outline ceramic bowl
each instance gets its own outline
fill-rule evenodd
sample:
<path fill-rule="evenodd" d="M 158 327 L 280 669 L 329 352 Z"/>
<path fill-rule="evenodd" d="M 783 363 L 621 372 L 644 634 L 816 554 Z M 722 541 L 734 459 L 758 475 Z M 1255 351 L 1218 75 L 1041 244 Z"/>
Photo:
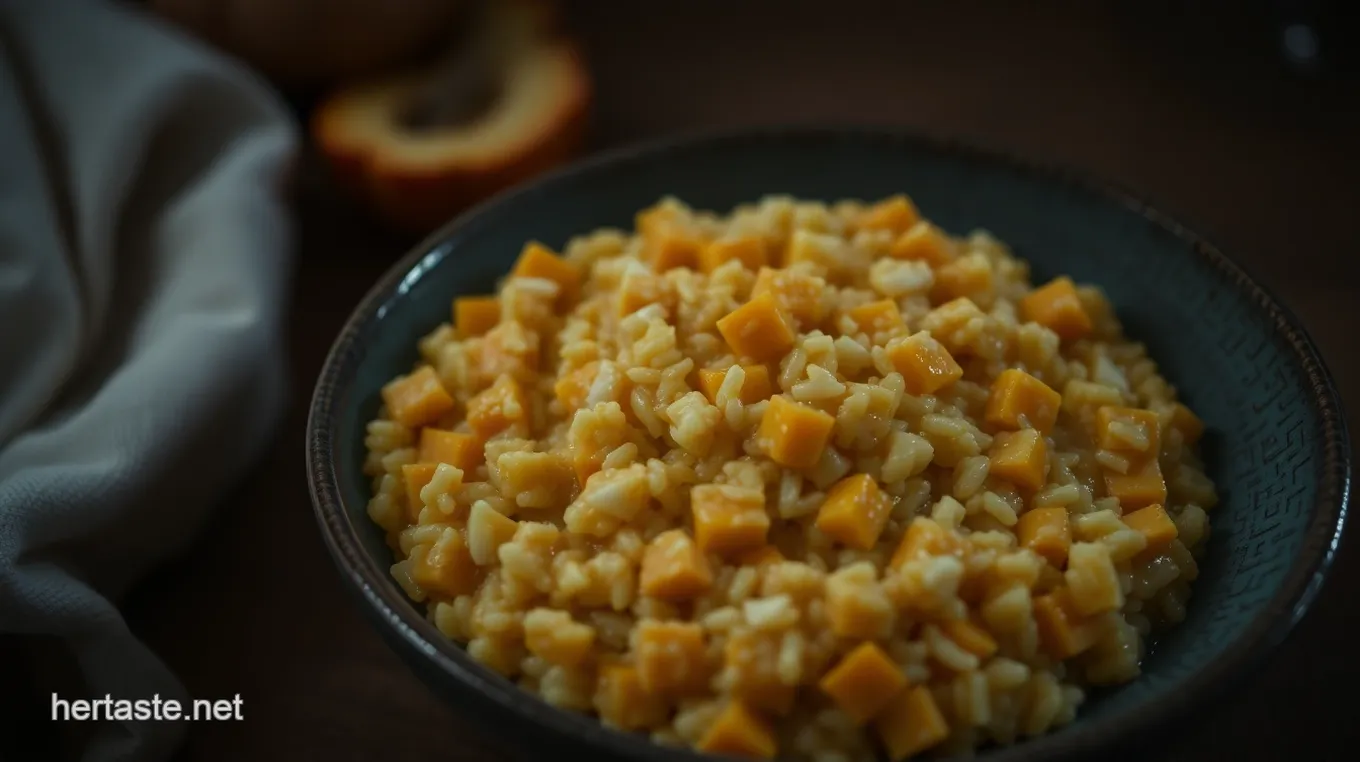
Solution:
<path fill-rule="evenodd" d="M 1221 251 L 1169 217 L 1123 192 L 1064 171 L 956 142 L 896 131 L 840 129 L 765 129 L 701 136 L 623 150 L 596 158 L 500 196 L 445 225 L 391 269 L 355 309 L 329 354 L 317 385 L 308 423 L 307 464 L 317 519 L 337 566 L 378 629 L 416 672 L 514 758 L 554 753 L 595 759 L 698 760 L 693 753 L 654 746 L 644 738 L 610 731 L 590 718 L 555 709 L 477 663 L 435 629 L 388 575 L 393 556 L 365 512 L 369 485 L 362 473 L 364 426 L 378 410 L 380 386 L 412 365 L 417 339 L 447 317 L 455 295 L 489 292 L 530 237 L 559 248 L 572 236 L 603 226 L 629 227 L 635 211 L 670 193 L 696 207 L 723 210 L 773 192 L 827 201 L 848 197 L 871 199 L 907 191 L 926 214 L 951 233 L 987 228 L 1032 264 L 1036 283 L 1061 272 L 1105 288 L 1130 336 L 1145 343 L 1165 375 L 1208 426 L 1203 447 L 1209 474 L 1218 484 L 1222 502 L 1212 511 L 1213 531 L 1185 621 L 1154 644 L 1135 683 L 1094 695 L 1074 723 L 1045 736 L 981 754 L 988 760 L 1067 760 L 1098 750 L 1107 754 L 1165 734 L 1176 721 L 1193 721 L 1198 708 L 1252 671 L 1307 611 L 1328 571 L 1342 531 L 1348 495 L 1351 455 L 1337 393 L 1314 345 L 1289 311 Z"/>

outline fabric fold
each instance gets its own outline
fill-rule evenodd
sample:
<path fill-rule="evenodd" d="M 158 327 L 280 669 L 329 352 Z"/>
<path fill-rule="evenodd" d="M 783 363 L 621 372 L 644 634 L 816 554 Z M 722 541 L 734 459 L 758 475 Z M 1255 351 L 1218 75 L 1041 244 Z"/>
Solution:
<path fill-rule="evenodd" d="M 186 548 L 211 512 L 268 445 L 285 403 L 284 314 L 291 244 L 283 187 L 299 139 L 290 115 L 268 88 L 245 70 L 128 8 L 105 3 L 49 0 L 0 4 L 0 230 L 0 633 L 55 636 L 67 645 L 79 666 L 88 695 L 64 698 L 191 698 L 165 665 L 130 632 L 116 606 L 120 595 L 154 566 Z M 187 727 L 181 722 L 114 722 L 85 749 L 86 760 L 160 760 L 170 758 Z"/>

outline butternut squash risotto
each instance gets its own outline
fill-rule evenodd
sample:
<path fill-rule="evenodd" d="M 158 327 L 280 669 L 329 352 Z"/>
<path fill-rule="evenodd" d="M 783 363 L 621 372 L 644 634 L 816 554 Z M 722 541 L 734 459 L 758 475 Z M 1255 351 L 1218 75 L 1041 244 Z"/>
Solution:
<path fill-rule="evenodd" d="M 1102 292 L 1062 276 L 1033 287 L 1028 265 L 986 232 L 955 238 L 923 218 L 910 198 L 898 195 L 876 203 L 823 204 L 773 196 L 721 216 L 667 198 L 636 216 L 636 233 L 604 229 L 570 241 L 561 255 L 530 241 L 496 295 L 455 298 L 449 320 L 419 341 L 420 363 L 382 389 L 383 407 L 367 428 L 367 471 L 375 481 L 368 515 L 385 530 L 398 559 L 391 573 L 438 627 L 480 661 L 557 707 L 593 714 L 612 727 L 711 753 L 840 762 L 955 752 L 1032 737 L 1073 720 L 1088 688 L 1133 680 L 1148 637 L 1182 620 L 1217 494 L 1194 448 L 1203 428 L 1137 343 L 1128 341 Z"/>

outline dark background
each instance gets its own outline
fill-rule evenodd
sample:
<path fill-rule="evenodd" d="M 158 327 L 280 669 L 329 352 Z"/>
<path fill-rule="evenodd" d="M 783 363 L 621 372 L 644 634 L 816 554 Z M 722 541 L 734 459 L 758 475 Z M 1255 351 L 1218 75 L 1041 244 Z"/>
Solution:
<path fill-rule="evenodd" d="M 1354 75 L 1339 70 L 1306 79 L 1289 70 L 1279 49 L 1279 13 L 1293 4 L 1254 2 L 1032 3 L 1028 2 L 890 3 L 841 0 L 833 2 L 570 2 L 566 19 L 583 43 L 598 88 L 592 151 L 687 129 L 797 121 L 901 124 L 958 135 L 1087 170 L 1133 188 L 1208 234 L 1293 307 L 1321 347 L 1359 427 L 1360 365 L 1352 351 L 1360 269 L 1360 89 Z M 314 526 L 303 466 L 303 429 L 312 386 L 332 338 L 366 289 L 414 240 L 385 231 L 334 195 L 314 162 L 304 162 L 297 202 L 300 240 L 290 324 L 293 404 L 274 447 L 188 554 L 140 586 L 127 603 L 130 622 L 199 698 L 242 696 L 246 721 L 197 724 L 182 757 L 187 760 L 496 759 L 479 745 L 494 729 L 469 727 L 424 688 L 382 644 L 344 592 Z M 1339 759 L 1352 757 L 1360 736 L 1352 695 L 1360 679 L 1360 623 L 1351 598 L 1360 593 L 1360 561 L 1353 532 L 1314 610 L 1248 687 L 1205 708 L 1184 737 L 1167 738 L 1168 759 Z"/>

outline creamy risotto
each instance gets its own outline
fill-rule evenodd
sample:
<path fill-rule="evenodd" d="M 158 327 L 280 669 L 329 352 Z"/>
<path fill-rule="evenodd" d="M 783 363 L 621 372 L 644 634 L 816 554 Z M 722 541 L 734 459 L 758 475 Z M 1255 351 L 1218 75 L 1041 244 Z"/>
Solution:
<path fill-rule="evenodd" d="M 591 714 L 613 727 L 710 753 L 836 762 L 906 757 L 1017 742 L 1073 721 L 1089 688 L 1133 680 L 1150 637 L 1183 619 L 1216 496 L 1194 447 L 1204 428 L 1138 343 L 1128 341 L 1102 292 L 1063 276 L 1033 284 L 1028 264 L 984 231 L 957 238 L 924 219 L 908 196 L 822 204 L 772 196 L 720 216 L 668 198 L 637 215 L 635 232 L 602 229 L 571 240 L 559 254 L 531 240 L 495 295 L 454 298 L 449 319 L 420 340 L 418 365 L 382 389 L 383 407 L 367 429 L 370 517 L 386 531 L 398 560 L 391 573 L 441 630 L 475 658 L 558 707 Z"/>

